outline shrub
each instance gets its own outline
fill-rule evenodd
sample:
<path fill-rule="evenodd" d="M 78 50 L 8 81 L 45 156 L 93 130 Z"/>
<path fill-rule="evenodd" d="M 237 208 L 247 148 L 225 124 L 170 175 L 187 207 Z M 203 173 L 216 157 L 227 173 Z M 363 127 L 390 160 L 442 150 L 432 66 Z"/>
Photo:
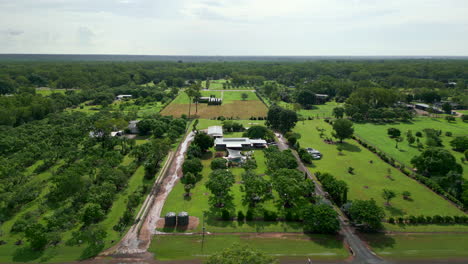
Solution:
<path fill-rule="evenodd" d="M 422 216 L 421 214 L 420 216 L 418 216 L 416 220 L 418 222 L 416 223 L 422 224 L 426 223 L 426 217 Z"/>
<path fill-rule="evenodd" d="M 228 210 L 223 210 L 222 213 L 222 220 L 229 221 L 227 220 L 231 220 L 230 214 Z"/>
<path fill-rule="evenodd" d="M 391 216 L 388 220 L 388 223 L 393 224 L 395 224 L 395 219 L 392 217 Z"/>
<path fill-rule="evenodd" d="M 405 222 L 403 217 L 399 217 L 398 219 L 398 223 L 403 224 L 405 223 L 403 222 Z"/>
<path fill-rule="evenodd" d="M 413 224 L 417 223 L 417 218 L 415 216 L 411 215 L 410 215 L 407 220 L 408 220 L 409 223 Z"/>
<path fill-rule="evenodd" d="M 244 213 L 242 211 L 238 211 L 237 218 L 238 221 L 244 221 L 245 217 Z"/>
<path fill-rule="evenodd" d="M 445 136 L 450 137 L 453 135 L 452 132 L 448 131 L 446 133 L 445 131 Z"/>
<path fill-rule="evenodd" d="M 429 223 L 427 224 L 432 223 L 433 219 L 431 216 L 427 216 L 426 219 L 426 223 Z"/>
<path fill-rule="evenodd" d="M 416 137 L 422 137 L 422 133 L 419 131 L 418 130 L 415 134 Z"/>
<path fill-rule="evenodd" d="M 443 217 L 439 215 L 435 215 L 434 217 L 433 215 L 433 219 L 432 222 L 438 224 L 443 223 L 444 221 Z"/>
<path fill-rule="evenodd" d="M 448 224 L 451 223 L 455 222 L 454 221 L 453 217 L 449 216 L 445 216 L 444 218 L 444 222 Z"/>
<path fill-rule="evenodd" d="M 276 212 L 272 212 L 265 210 L 264 213 L 264 221 L 276 221 L 278 217 Z"/>
<path fill-rule="evenodd" d="M 246 214 L 246 220 L 248 221 L 252 221 L 253 219 L 253 214 L 252 210 L 248 210 Z"/>
<path fill-rule="evenodd" d="M 214 159 L 213 159 L 210 166 L 212 170 L 221 169 L 226 169 L 227 167 L 226 163 L 228 162 L 225 159 L 221 158 L 216 158 Z"/>

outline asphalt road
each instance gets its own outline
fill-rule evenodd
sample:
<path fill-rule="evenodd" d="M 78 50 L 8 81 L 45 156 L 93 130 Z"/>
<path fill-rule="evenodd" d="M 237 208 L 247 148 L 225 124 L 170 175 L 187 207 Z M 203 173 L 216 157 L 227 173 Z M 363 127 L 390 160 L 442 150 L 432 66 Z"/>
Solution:
<path fill-rule="evenodd" d="M 344 236 L 345 240 L 351 251 L 353 255 L 353 259 L 351 263 L 367 264 L 388 263 L 388 262 L 378 257 L 355 233 L 355 229 L 349 225 L 349 221 L 339 208 L 335 207 L 334 208 L 337 212 L 339 216 L 339 220 L 341 227 L 340 233 Z M 307 174 L 310 179 L 314 181 L 315 185 L 315 193 L 323 197 L 325 201 L 331 204 L 331 201 L 325 198 L 325 193 L 322 188 L 321 184 L 313 177 L 309 170 L 308 170 L 295 151 L 293 151 L 293 154 L 297 160 L 299 169 Z M 279 133 L 275 133 L 276 137 L 277 137 L 278 147 L 281 150 L 289 149 L 289 146 L 283 136 Z"/>

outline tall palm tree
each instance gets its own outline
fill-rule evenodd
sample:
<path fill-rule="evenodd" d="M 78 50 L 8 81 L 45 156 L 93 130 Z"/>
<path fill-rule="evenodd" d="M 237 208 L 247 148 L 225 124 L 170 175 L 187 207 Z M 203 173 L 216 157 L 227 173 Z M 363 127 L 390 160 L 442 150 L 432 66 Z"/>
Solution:
<path fill-rule="evenodd" d="M 195 86 L 196 85 L 192 85 L 186 89 L 185 92 L 189 98 L 189 110 L 188 117 L 190 120 L 191 108 L 191 104 L 194 97 L 196 96 L 197 90 Z"/>

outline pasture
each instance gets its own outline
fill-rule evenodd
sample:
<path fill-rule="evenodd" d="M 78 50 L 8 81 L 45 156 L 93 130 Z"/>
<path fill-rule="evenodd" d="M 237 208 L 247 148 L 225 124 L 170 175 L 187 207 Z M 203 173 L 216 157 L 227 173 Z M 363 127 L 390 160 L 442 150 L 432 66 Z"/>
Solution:
<path fill-rule="evenodd" d="M 329 172 L 338 179 L 343 180 L 348 184 L 349 188 L 348 199 L 360 199 L 367 200 L 372 198 L 376 200 L 377 204 L 385 207 L 386 217 L 395 217 L 409 215 L 462 215 L 463 213 L 453 205 L 414 180 L 406 176 L 380 159 L 374 154 L 361 146 L 355 141 L 350 139 L 346 140 L 342 144 L 329 144 L 324 142 L 324 138 L 331 137 L 332 127 L 322 120 L 315 120 L 298 122 L 294 131 L 300 133 L 302 137 L 299 141 L 303 148 L 311 147 L 320 151 L 323 155 L 323 159 L 314 161 L 312 166 L 308 168 L 313 172 Z M 384 206 L 384 200 L 382 197 L 382 190 L 385 188 L 393 190 L 397 193 L 397 197 L 391 200 L 391 206 Z M 402 196 L 402 191 L 410 191 L 412 195 L 412 200 L 405 200 Z M 324 128 L 326 136 L 320 139 L 319 133 L 315 127 Z M 348 173 L 348 167 L 354 167 L 354 174 Z M 337 149 L 338 145 L 342 146 L 343 150 L 342 156 Z"/>
<path fill-rule="evenodd" d="M 343 105 L 342 103 L 338 103 L 334 101 L 331 101 L 324 104 L 321 104 L 312 106 L 312 109 L 301 109 L 297 111 L 298 114 L 305 118 L 318 118 L 333 117 L 333 110 L 335 107 L 339 107 Z M 282 107 L 287 109 L 294 110 L 293 104 L 281 101 L 279 104 Z"/>
<path fill-rule="evenodd" d="M 442 130 L 441 137 L 444 147 L 452 153 L 456 158 L 458 163 L 462 165 L 464 170 L 463 175 L 465 179 L 468 179 L 468 163 L 461 163 L 459 158 L 463 157 L 463 153 L 452 150 L 449 142 L 457 136 L 468 136 L 468 122 L 462 122 L 458 117 L 455 122 L 448 122 L 444 119 L 439 118 L 419 117 L 408 123 L 376 124 L 369 123 L 363 124 L 355 124 L 355 132 L 360 138 L 381 150 L 401 163 L 402 163 L 410 167 L 412 167 L 410 160 L 421 153 L 418 149 L 415 144 L 410 145 L 406 139 L 406 131 L 411 130 L 414 136 L 417 131 L 421 132 L 423 136 L 419 141 L 424 144 L 426 139 L 423 129 L 430 128 Z M 391 138 L 387 135 L 387 128 L 396 128 L 400 130 L 404 141 L 398 144 L 398 148 L 395 147 L 395 140 Z M 453 136 L 446 136 L 445 132 L 452 132 Z"/>
<path fill-rule="evenodd" d="M 281 260 L 298 259 L 305 259 L 310 258 L 316 260 L 342 260 L 346 258 L 348 254 L 341 241 L 337 236 L 315 234 L 311 235 L 297 234 L 277 234 L 273 235 L 267 234 L 233 234 L 229 235 L 206 235 L 203 241 L 202 235 L 173 236 L 171 235 L 159 235 L 154 237 L 148 251 L 155 253 L 155 258 L 160 261 L 179 260 L 203 259 L 212 254 L 219 252 L 235 243 L 249 246 Z"/>
<path fill-rule="evenodd" d="M 248 119 L 251 117 L 265 117 L 268 110 L 266 106 L 260 101 L 255 93 L 247 91 L 243 92 L 229 91 L 202 91 L 202 96 L 207 96 L 214 95 L 219 98 L 223 98 L 223 102 L 222 105 L 209 105 L 200 103 L 197 107 L 193 102 L 191 108 L 191 115 L 194 115 L 200 118 L 215 118 L 220 116 L 236 118 L 237 119 Z M 189 106 L 189 97 L 182 91 L 170 104 L 161 111 L 161 115 L 171 115 L 175 117 L 179 117 L 184 114 L 188 116 Z M 247 100 L 243 100 L 241 96 L 244 93 L 248 94 Z"/>
<path fill-rule="evenodd" d="M 468 257 L 468 243 L 465 242 L 468 240 L 468 234 L 442 234 L 432 233 L 418 234 L 415 233 L 411 234 L 362 234 L 361 236 L 377 254 L 384 258 L 387 258 L 393 260 L 416 260 L 422 263 L 423 259 L 429 262 L 434 260 L 445 261 L 448 263 L 452 260 L 463 259 Z"/>

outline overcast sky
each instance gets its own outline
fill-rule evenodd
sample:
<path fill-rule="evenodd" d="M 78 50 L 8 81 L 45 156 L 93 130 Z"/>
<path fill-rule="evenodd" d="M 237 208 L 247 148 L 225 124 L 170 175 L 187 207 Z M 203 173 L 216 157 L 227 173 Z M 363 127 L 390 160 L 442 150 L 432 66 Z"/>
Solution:
<path fill-rule="evenodd" d="M 468 0 L 233 0 L 0 0 L 0 53 L 108 54 L 189 55 L 455 55 L 468 55 Z"/>

